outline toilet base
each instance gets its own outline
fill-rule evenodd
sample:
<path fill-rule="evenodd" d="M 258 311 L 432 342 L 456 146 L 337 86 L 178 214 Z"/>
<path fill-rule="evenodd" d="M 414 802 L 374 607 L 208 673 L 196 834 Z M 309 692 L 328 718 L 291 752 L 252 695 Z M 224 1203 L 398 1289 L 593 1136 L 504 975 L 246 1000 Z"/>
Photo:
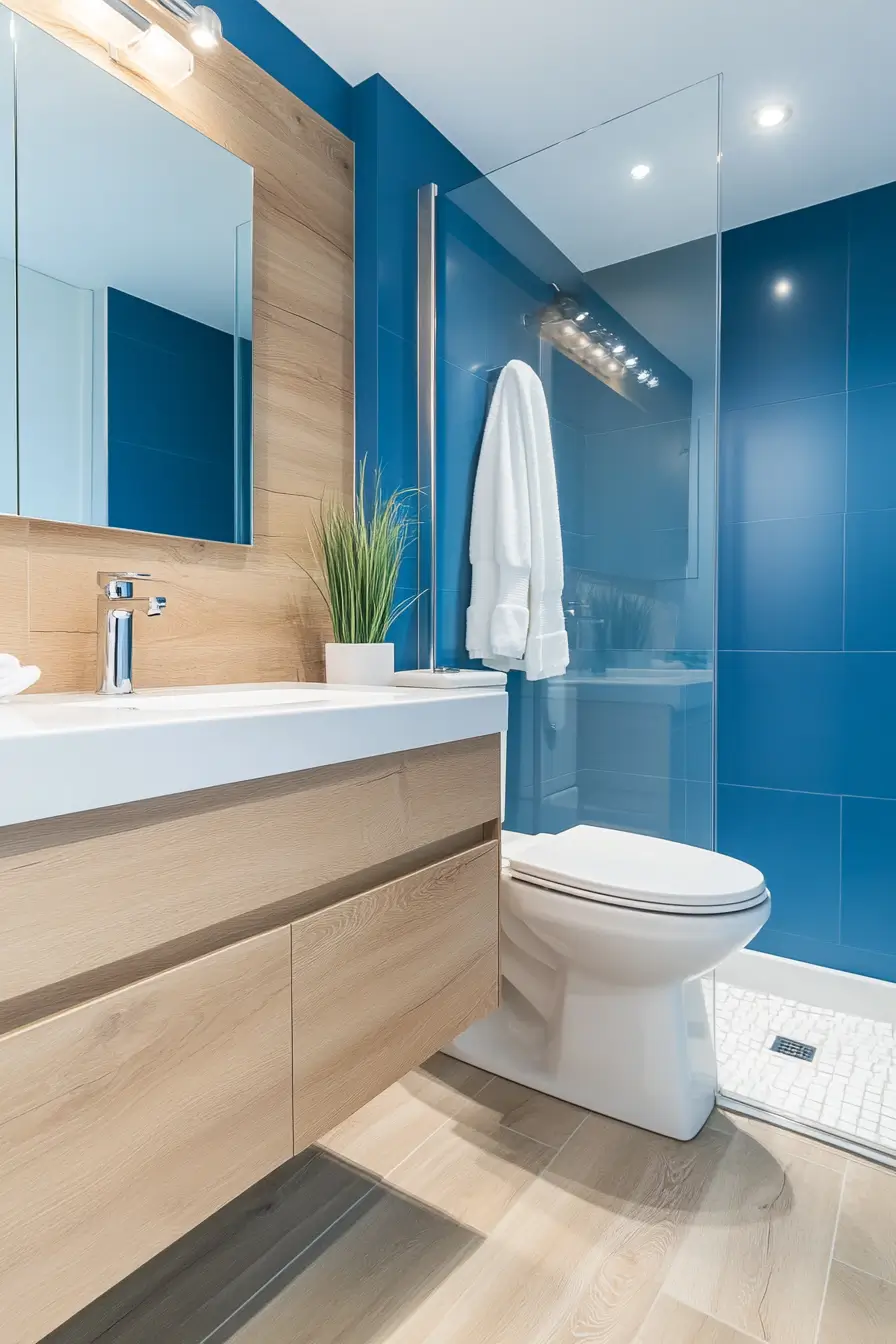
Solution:
<path fill-rule="evenodd" d="M 503 1005 L 486 1019 L 476 1023 L 445 1048 L 445 1053 L 503 1077 L 599 1113 L 678 1140 L 690 1140 L 700 1131 L 714 1106 L 717 1080 L 715 1053 L 700 980 L 632 992 L 615 987 L 602 987 L 583 977 L 579 985 L 571 974 L 553 1022 L 540 1018 L 512 985 L 505 981 Z"/>

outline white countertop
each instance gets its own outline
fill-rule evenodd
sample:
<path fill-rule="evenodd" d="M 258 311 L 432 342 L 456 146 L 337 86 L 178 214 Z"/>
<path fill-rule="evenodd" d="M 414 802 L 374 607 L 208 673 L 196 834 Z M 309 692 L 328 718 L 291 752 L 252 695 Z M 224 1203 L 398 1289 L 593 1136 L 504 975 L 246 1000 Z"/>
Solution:
<path fill-rule="evenodd" d="M 28 695 L 0 705 L 0 826 L 307 769 L 500 732 L 507 727 L 507 695 L 500 689 L 447 690 L 337 687 L 292 682 L 242 687 L 183 687 L 116 698 L 91 695 Z M 239 692 L 266 693 L 277 690 L 307 693 L 306 702 L 256 705 L 239 703 Z M 222 701 L 210 709 L 176 704 L 176 698 L 221 691 Z"/>

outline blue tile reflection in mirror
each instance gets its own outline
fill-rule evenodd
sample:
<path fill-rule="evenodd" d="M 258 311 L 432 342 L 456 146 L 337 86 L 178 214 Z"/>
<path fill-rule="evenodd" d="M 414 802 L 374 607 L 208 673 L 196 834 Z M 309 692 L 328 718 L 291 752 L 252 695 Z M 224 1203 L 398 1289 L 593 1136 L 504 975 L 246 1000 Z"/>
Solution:
<path fill-rule="evenodd" d="M 18 235 L 18 512 L 26 516 L 225 542 L 251 543 L 252 169 L 226 150 L 42 31 L 15 19 Z"/>

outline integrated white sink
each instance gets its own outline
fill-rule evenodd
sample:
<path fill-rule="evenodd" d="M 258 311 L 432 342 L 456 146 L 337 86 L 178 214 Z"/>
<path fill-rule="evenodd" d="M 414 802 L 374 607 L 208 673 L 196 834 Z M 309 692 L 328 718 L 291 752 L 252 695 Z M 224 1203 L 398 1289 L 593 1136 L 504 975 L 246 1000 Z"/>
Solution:
<path fill-rule="evenodd" d="M 92 707 L 131 711 L 136 710 L 158 713 L 235 710 L 272 707 L 284 705 L 305 706 L 335 702 L 339 694 L 330 694 L 315 690 L 279 688 L 236 689 L 232 691 L 221 690 L 177 692 L 161 691 L 146 693 L 137 692 L 121 696 L 98 696 Z"/>
<path fill-rule="evenodd" d="M 504 731 L 507 720 L 507 696 L 501 688 L 442 690 L 283 682 L 151 689 L 119 697 L 90 694 L 29 694 L 0 705 L 0 826 L 315 768 Z"/>

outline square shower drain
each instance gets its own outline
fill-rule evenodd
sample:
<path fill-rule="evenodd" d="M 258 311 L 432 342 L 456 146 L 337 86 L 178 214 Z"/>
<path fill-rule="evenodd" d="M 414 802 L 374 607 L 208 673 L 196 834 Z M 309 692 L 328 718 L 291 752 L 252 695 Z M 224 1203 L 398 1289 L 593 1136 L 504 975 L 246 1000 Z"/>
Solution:
<path fill-rule="evenodd" d="M 777 1036 L 769 1049 L 774 1052 L 793 1058 L 805 1061 L 812 1061 L 816 1053 L 816 1047 L 787 1037 Z"/>

